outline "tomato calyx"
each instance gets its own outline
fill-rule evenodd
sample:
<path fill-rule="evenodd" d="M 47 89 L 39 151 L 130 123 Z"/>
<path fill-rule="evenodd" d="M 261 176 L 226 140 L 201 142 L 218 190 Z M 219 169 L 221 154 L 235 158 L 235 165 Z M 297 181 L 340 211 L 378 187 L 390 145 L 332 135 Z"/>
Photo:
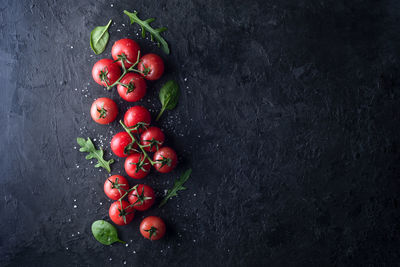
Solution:
<path fill-rule="evenodd" d="M 134 83 L 131 81 L 130 80 L 129 84 L 125 84 L 121 83 L 119 84 L 121 85 L 126 88 L 127 88 L 126 95 L 127 95 L 135 90 L 135 88 L 136 88 Z"/>
<path fill-rule="evenodd" d="M 142 73 L 145 77 L 146 76 L 150 73 L 151 69 L 150 67 L 147 67 L 143 64 L 145 63 L 142 63 L 143 69 Z"/>
<path fill-rule="evenodd" d="M 135 131 L 139 132 L 141 130 L 147 130 L 147 127 L 150 125 L 147 123 L 143 122 L 139 122 L 137 123 L 133 126 L 132 127 L 128 127 L 129 130 L 131 131 Z"/>
<path fill-rule="evenodd" d="M 109 90 L 113 87 L 118 84 L 119 84 L 123 85 L 120 82 L 123 77 L 129 72 L 135 71 L 135 72 L 139 71 L 134 68 L 139 64 L 140 58 L 140 49 L 138 52 L 137 59 L 135 63 L 132 63 L 127 59 L 125 54 L 118 55 L 118 59 L 113 62 L 121 61 L 122 65 L 123 72 L 119 78 L 112 84 L 110 86 L 107 82 L 107 90 Z M 125 66 L 125 61 L 132 65 L 131 67 L 127 68 Z"/>
<path fill-rule="evenodd" d="M 146 158 L 144 156 L 142 160 L 141 161 L 142 155 L 140 155 L 139 160 L 136 164 L 135 162 L 130 162 L 130 164 L 136 165 L 136 168 L 135 173 L 137 173 L 141 170 L 145 172 L 148 172 L 148 170 L 147 170 L 143 167 L 147 165 L 150 163 L 145 162 L 145 161 Z"/>
<path fill-rule="evenodd" d="M 120 194 L 122 194 L 121 190 L 124 190 L 126 193 L 126 190 L 122 187 L 127 185 L 125 184 L 120 184 L 119 181 L 118 177 L 116 177 L 114 182 L 109 179 L 107 179 L 112 185 L 111 189 L 112 188 L 113 189 L 117 189 Z"/>
<path fill-rule="evenodd" d="M 135 64 L 129 61 L 124 53 L 119 54 L 121 55 L 117 55 L 117 59 L 113 61 L 116 62 L 121 61 L 121 62 L 123 65 L 125 61 L 126 62 L 130 64 Z"/>
<path fill-rule="evenodd" d="M 148 155 L 144 148 L 146 146 L 144 146 L 140 144 L 132 133 L 132 131 L 136 130 L 140 127 L 147 127 L 149 124 L 142 122 L 137 123 L 136 125 L 130 128 L 128 127 L 120 120 L 120 123 L 126 132 L 128 133 L 132 140 L 132 144 L 136 142 L 141 151 L 143 156 L 143 163 L 146 158 L 151 163 L 149 164 L 153 165 L 157 163 L 151 159 Z M 146 129 L 148 128 L 143 128 Z"/>
<path fill-rule="evenodd" d="M 159 141 L 154 138 L 150 139 L 152 140 L 143 140 L 143 142 L 147 142 L 150 143 L 142 146 L 144 147 L 148 147 L 152 150 L 155 147 L 158 152 L 159 148 L 159 144 L 160 145 L 163 143 Z"/>
<path fill-rule="evenodd" d="M 98 119 L 105 118 L 106 118 L 107 114 L 107 111 L 104 107 L 104 102 L 99 109 L 97 106 L 97 111 L 99 112 L 99 116 Z"/>
<path fill-rule="evenodd" d="M 133 147 L 135 143 L 136 142 L 133 142 L 129 144 L 124 148 L 124 153 L 125 155 L 129 155 L 133 152 L 135 152 L 139 153 L 139 151 L 137 149 L 133 148 Z"/>
<path fill-rule="evenodd" d="M 161 160 L 157 160 L 156 163 L 161 163 L 161 166 L 158 168 L 161 168 L 167 165 L 169 167 L 170 167 L 172 163 L 172 159 L 164 157 L 165 156 L 161 155 L 162 159 Z"/>
<path fill-rule="evenodd" d="M 157 227 L 151 226 L 151 228 L 143 231 L 149 232 L 149 239 L 152 240 L 152 237 L 157 235 L 157 230 L 159 229 L 155 228 Z"/>
<path fill-rule="evenodd" d="M 138 199 L 130 206 L 139 206 L 143 205 L 145 200 L 153 199 L 151 198 L 153 197 L 148 197 L 144 196 L 144 187 L 142 187 L 142 192 L 140 195 L 137 188 L 135 188 L 136 194 L 132 194 Z M 140 204 L 139 205 L 135 205 L 138 203 L 140 202 Z"/>
<path fill-rule="evenodd" d="M 131 213 L 133 212 L 127 212 L 126 209 L 121 209 L 123 208 L 117 210 L 119 211 L 119 216 L 122 217 L 125 224 L 127 223 L 126 220 L 126 215 L 130 214 Z"/>
<path fill-rule="evenodd" d="M 102 71 L 101 69 L 99 76 L 101 81 L 105 82 L 105 83 L 107 86 L 108 87 L 109 80 L 108 77 L 108 69 L 106 66 Z"/>

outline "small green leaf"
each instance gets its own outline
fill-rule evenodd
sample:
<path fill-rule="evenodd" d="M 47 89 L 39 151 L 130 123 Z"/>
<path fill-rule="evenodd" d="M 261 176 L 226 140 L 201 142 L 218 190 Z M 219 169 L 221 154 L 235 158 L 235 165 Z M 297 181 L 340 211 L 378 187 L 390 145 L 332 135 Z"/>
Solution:
<path fill-rule="evenodd" d="M 107 25 L 103 26 L 99 26 L 93 29 L 90 36 L 90 45 L 95 54 L 101 54 L 105 49 L 109 40 L 109 36 L 108 29 L 110 26 L 112 22 L 112 20 L 110 20 Z"/>
<path fill-rule="evenodd" d="M 85 158 L 89 160 L 89 159 L 96 158 L 99 162 L 95 165 L 96 169 L 98 167 L 102 167 L 108 171 L 109 173 L 111 170 L 110 166 L 113 162 L 114 164 L 114 159 L 106 160 L 103 157 L 105 152 L 101 149 L 97 150 L 89 137 L 86 141 L 84 138 L 78 137 L 76 142 L 82 147 L 78 150 L 81 152 L 85 152 L 89 153 Z"/>
<path fill-rule="evenodd" d="M 160 90 L 159 94 L 159 98 L 162 105 L 162 108 L 156 119 L 157 122 L 161 116 L 164 112 L 166 110 L 171 110 L 175 108 L 178 102 L 179 96 L 180 95 L 179 86 L 176 81 L 172 80 L 171 80 L 164 84 L 164 85 Z"/>
<path fill-rule="evenodd" d="M 190 168 L 183 173 L 179 179 L 175 180 L 175 182 L 173 188 L 168 190 L 167 193 L 167 194 L 161 202 L 159 206 L 160 207 L 166 204 L 166 203 L 171 197 L 176 196 L 178 191 L 186 190 L 186 189 L 183 185 L 189 178 L 191 174 L 192 170 Z"/>
<path fill-rule="evenodd" d="M 106 221 L 102 220 L 98 220 L 94 222 L 93 223 L 91 227 L 91 228 L 93 235 L 97 241 L 105 245 L 109 245 L 114 243 L 117 242 L 125 243 L 125 242 L 119 239 L 118 236 L 116 228 L 111 224 Z"/>
<path fill-rule="evenodd" d="M 162 27 L 157 29 L 154 29 L 148 24 L 156 20 L 154 18 L 150 18 L 144 21 L 138 18 L 137 13 L 138 12 L 131 13 L 125 10 L 124 9 L 124 13 L 130 18 L 131 25 L 135 23 L 139 24 L 142 30 L 142 38 L 145 38 L 145 35 L 146 31 L 149 32 L 152 41 L 156 41 L 158 45 L 166 54 L 170 54 L 170 50 L 168 44 L 165 40 L 160 34 L 162 32 L 166 31 L 167 29 L 166 27 Z"/>

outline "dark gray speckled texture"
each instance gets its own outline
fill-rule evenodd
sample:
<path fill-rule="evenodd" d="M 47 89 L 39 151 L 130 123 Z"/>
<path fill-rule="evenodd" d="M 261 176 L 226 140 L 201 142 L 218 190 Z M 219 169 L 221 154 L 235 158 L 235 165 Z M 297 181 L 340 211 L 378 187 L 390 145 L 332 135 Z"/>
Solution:
<path fill-rule="evenodd" d="M 192 0 L 144 1 L 11 1 L 1 1 L 0 24 L 1 100 L 0 163 L 0 266 L 125 266 L 163 266 L 394 266 L 400 262 L 399 164 L 400 100 L 400 2 L 395 0 L 379 1 L 295 1 L 283 0 L 218 1 Z M 113 133 L 122 130 L 116 122 L 108 126 L 96 125 L 89 117 L 89 106 L 96 97 L 108 96 L 116 100 L 123 113 L 130 105 L 121 101 L 115 90 L 106 92 L 91 80 L 91 66 L 102 57 L 109 57 L 112 43 L 122 37 L 137 38 L 138 26 L 129 26 L 129 19 L 121 13 L 125 9 L 138 10 L 141 18 L 156 17 L 155 25 L 170 28 L 164 35 L 171 47 L 172 55 L 166 56 L 148 40 L 137 39 L 143 50 L 160 54 L 166 60 L 167 72 L 160 81 L 149 83 L 149 93 L 141 103 L 150 109 L 154 117 L 160 108 L 157 97 L 160 86 L 169 79 L 176 79 L 181 86 L 182 93 L 178 107 L 166 115 L 158 125 L 166 131 L 168 144 L 176 149 L 180 158 L 180 166 L 170 175 L 152 174 L 143 181 L 156 189 L 160 198 L 178 175 L 191 165 L 194 174 L 187 184 L 188 189 L 161 209 L 156 208 L 139 214 L 131 225 L 118 228 L 120 235 L 129 245 L 102 246 L 91 237 L 90 226 L 95 219 L 107 218 L 108 202 L 101 189 L 107 173 L 94 168 L 74 147 L 76 136 L 91 136 L 109 152 L 108 144 Z M 168 229 L 167 237 L 157 243 L 144 240 L 137 231 L 141 218 L 148 215 L 158 215 L 165 219 Z M 110 17 L 115 21 L 110 30 L 111 42 L 104 55 L 95 56 L 89 48 L 89 33 L 96 26 L 106 24 Z M 120 159 L 113 167 L 113 173 L 124 173 Z"/>

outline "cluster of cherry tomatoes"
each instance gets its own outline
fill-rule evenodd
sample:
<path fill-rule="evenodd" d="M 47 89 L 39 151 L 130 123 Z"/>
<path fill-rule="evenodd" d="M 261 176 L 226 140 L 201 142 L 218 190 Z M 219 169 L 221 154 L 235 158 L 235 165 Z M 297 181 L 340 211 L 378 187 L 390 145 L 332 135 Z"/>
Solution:
<path fill-rule="evenodd" d="M 165 136 L 161 129 L 151 125 L 151 116 L 148 110 L 141 106 L 133 106 L 125 113 L 123 121 L 120 122 L 125 130 L 114 135 L 111 141 L 111 149 L 116 156 L 126 158 L 124 166 L 127 175 L 135 179 L 141 179 L 148 175 L 152 165 L 157 172 L 167 173 L 173 170 L 177 163 L 177 155 L 172 148 L 163 146 L 165 141 Z M 116 86 L 120 96 L 128 102 L 137 102 L 146 95 L 146 80 L 158 80 L 164 72 L 164 62 L 157 54 L 146 54 L 140 58 L 140 47 L 136 42 L 130 39 L 121 39 L 112 46 L 112 56 L 114 60 L 108 59 L 102 59 L 95 63 L 92 70 L 93 79 L 99 84 L 108 88 Z M 147 210 L 154 204 L 155 200 L 154 190 L 148 185 L 140 184 L 130 187 L 126 178 L 120 175 L 114 175 L 105 180 L 104 187 L 105 194 L 114 201 L 109 208 L 109 216 L 116 225 L 125 225 L 130 223 L 134 217 L 134 212 Z M 96 99 L 92 104 L 90 113 L 94 121 L 100 124 L 108 124 L 115 120 L 118 114 L 118 106 L 112 99 L 104 97 Z M 139 227 L 143 236 L 152 240 L 160 239 L 165 234 L 165 225 L 160 217 L 151 216 L 144 219 Z M 154 153 L 152 158 L 148 153 Z"/>

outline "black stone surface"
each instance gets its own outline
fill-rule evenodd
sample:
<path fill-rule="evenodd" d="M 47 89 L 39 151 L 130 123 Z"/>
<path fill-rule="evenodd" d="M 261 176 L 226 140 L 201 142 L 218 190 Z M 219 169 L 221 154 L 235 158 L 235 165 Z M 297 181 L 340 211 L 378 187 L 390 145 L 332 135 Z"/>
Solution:
<path fill-rule="evenodd" d="M 291 1 L 287 0 L 213 1 L 198 0 L 138 1 L 11 1 L 1 1 L 0 24 L 1 100 L 0 215 L 0 266 L 125 266 L 176 266 L 397 266 L 400 261 L 399 193 L 400 189 L 399 145 L 400 117 L 400 2 L 395 0 L 379 1 Z M 107 92 L 92 81 L 91 67 L 99 58 L 110 57 L 111 44 L 122 37 L 135 38 L 144 51 L 159 53 L 166 62 L 166 73 L 160 81 L 149 83 L 149 93 L 140 104 L 149 107 L 154 117 L 160 108 L 157 96 L 160 86 L 169 79 L 177 79 L 183 91 L 178 107 L 165 115 L 158 125 L 166 131 L 168 145 L 175 148 L 180 158 L 179 167 L 170 175 L 159 175 L 153 172 L 143 181 L 156 189 L 160 198 L 178 175 L 191 166 L 194 174 L 187 184 L 188 190 L 181 192 L 163 208 L 137 214 L 133 224 L 117 229 L 129 246 L 118 244 L 108 247 L 97 243 L 89 230 L 95 219 L 108 219 L 109 202 L 101 189 L 107 173 L 94 168 L 76 148 L 75 137 L 91 137 L 109 153 L 109 142 L 113 134 L 121 130 L 117 122 L 104 126 L 94 124 L 89 115 L 89 108 L 94 98 L 106 96 L 116 100 L 120 108 L 119 119 L 130 105 L 122 101 L 115 90 Z M 173 52 L 168 57 L 148 40 L 138 38 L 138 25 L 130 26 L 128 18 L 122 13 L 124 9 L 138 11 L 141 18 L 156 17 L 155 26 L 166 26 L 169 30 L 164 34 Z M 149 215 L 158 215 L 166 220 L 168 235 L 158 243 L 142 239 L 138 230 L 141 219 Z M 96 57 L 89 47 L 89 33 L 95 26 L 105 25 L 111 17 L 115 22 L 110 29 L 111 39 L 105 54 Z M 124 173 L 120 158 L 111 173 Z"/>

